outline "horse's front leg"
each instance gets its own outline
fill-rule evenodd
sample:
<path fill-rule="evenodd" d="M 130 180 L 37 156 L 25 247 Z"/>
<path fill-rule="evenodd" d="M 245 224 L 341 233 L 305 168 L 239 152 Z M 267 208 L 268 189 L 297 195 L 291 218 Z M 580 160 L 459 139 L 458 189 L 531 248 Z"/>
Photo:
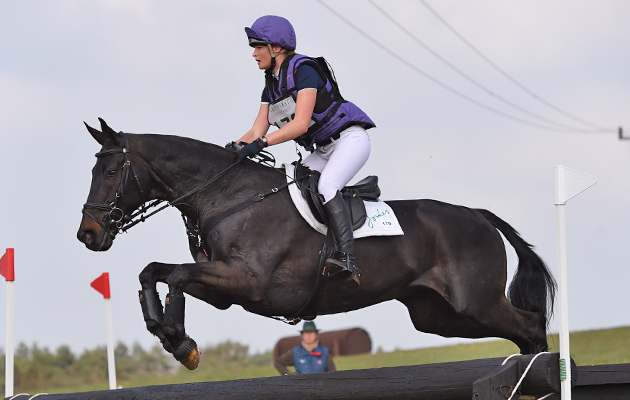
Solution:
<path fill-rule="evenodd" d="M 166 283 L 167 278 L 176 268 L 178 264 L 166 264 L 154 262 L 146 266 L 138 277 L 142 288 L 139 292 L 139 298 L 145 323 L 148 331 L 158 338 L 166 351 L 172 354 L 173 350 L 163 331 L 163 323 L 164 316 L 162 304 L 156 286 L 157 282 Z"/>
<path fill-rule="evenodd" d="M 163 331 L 166 338 L 170 343 L 174 357 L 189 369 L 195 369 L 199 361 L 199 354 L 195 341 L 186 334 L 184 325 L 185 303 L 184 291 L 188 285 L 193 284 L 197 287 L 204 287 L 207 292 L 219 292 L 229 296 L 240 297 L 255 301 L 262 299 L 262 287 L 259 275 L 240 258 L 230 258 L 226 260 L 178 265 L 167 279 L 169 290 L 165 304 L 163 322 Z M 195 297 L 202 297 L 200 293 L 195 293 Z"/>

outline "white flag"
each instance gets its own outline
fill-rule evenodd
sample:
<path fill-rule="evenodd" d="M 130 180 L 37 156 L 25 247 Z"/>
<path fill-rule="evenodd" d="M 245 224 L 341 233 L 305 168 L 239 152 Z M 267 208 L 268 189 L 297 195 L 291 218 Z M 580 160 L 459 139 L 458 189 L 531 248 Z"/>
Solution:
<path fill-rule="evenodd" d="M 555 205 L 564 204 L 570 199 L 576 196 L 596 183 L 596 178 L 578 171 L 566 167 L 561 165 L 554 166 L 555 174 Z"/>

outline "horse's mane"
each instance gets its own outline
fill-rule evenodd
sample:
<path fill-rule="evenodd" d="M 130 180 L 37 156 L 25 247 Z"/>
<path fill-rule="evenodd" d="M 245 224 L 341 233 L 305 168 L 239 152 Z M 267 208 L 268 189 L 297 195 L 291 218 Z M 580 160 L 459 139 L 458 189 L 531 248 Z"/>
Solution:
<path fill-rule="evenodd" d="M 165 134 L 151 133 L 143 133 L 141 134 L 128 134 L 132 137 L 135 137 L 139 143 L 144 143 L 149 145 L 147 147 L 149 152 L 155 152 L 155 156 L 167 158 L 177 159 L 181 162 L 193 162 L 195 167 L 201 170 L 214 168 L 219 160 L 228 165 L 236 162 L 236 153 L 222 146 L 189 137 Z M 263 174 L 272 168 L 251 162 L 243 162 L 242 165 L 252 172 Z"/>
<path fill-rule="evenodd" d="M 179 147 L 184 146 L 191 149 L 196 149 L 203 153 L 204 152 L 209 152 L 217 150 L 230 151 L 223 147 L 197 139 L 189 137 L 175 135 L 154 133 L 144 133 L 140 134 L 131 134 L 139 138 L 145 137 L 152 142 L 157 142 L 157 144 L 165 143 L 170 146 L 174 146 Z"/>

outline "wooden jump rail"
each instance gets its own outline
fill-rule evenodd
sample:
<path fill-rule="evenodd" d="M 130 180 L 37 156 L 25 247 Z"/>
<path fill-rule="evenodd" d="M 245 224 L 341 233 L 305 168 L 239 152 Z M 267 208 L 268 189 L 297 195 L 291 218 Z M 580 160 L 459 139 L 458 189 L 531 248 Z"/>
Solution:
<path fill-rule="evenodd" d="M 165 385 L 67 394 L 39 395 L 36 400 L 120 400 L 195 400 L 200 399 L 247 400 L 342 399 L 379 400 L 383 399 L 446 400 L 506 400 L 534 355 L 513 357 L 503 366 L 504 358 L 497 358 L 445 363 L 334 372 L 304 375 L 295 375 L 226 381 Z M 575 400 L 613 400 L 630 399 L 630 364 L 576 367 L 573 363 L 574 386 L 571 397 Z M 545 400 L 559 400 L 560 377 L 558 363 L 559 355 L 555 353 L 541 355 L 535 360 L 519 388 L 520 400 L 537 398 L 550 393 L 556 393 Z M 27 400 L 30 396 L 15 397 L 15 400 Z"/>

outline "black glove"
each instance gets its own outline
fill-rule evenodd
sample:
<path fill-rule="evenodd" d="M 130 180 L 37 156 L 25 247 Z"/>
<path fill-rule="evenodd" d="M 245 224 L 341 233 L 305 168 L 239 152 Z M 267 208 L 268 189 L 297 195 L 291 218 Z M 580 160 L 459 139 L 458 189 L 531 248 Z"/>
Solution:
<path fill-rule="evenodd" d="M 267 142 L 265 139 L 264 141 L 259 138 L 241 148 L 239 152 L 238 160 L 236 161 L 240 161 L 246 157 L 251 157 L 259 153 L 263 148 L 267 147 Z"/>
<path fill-rule="evenodd" d="M 225 145 L 225 147 L 226 149 L 234 152 L 237 152 L 237 149 L 235 145 L 237 143 L 233 142 L 230 142 Z"/>
<path fill-rule="evenodd" d="M 247 143 L 240 141 L 242 142 L 237 143 L 233 141 L 228 143 L 225 146 L 226 149 L 234 152 L 238 152 L 239 149 L 247 144 Z"/>

